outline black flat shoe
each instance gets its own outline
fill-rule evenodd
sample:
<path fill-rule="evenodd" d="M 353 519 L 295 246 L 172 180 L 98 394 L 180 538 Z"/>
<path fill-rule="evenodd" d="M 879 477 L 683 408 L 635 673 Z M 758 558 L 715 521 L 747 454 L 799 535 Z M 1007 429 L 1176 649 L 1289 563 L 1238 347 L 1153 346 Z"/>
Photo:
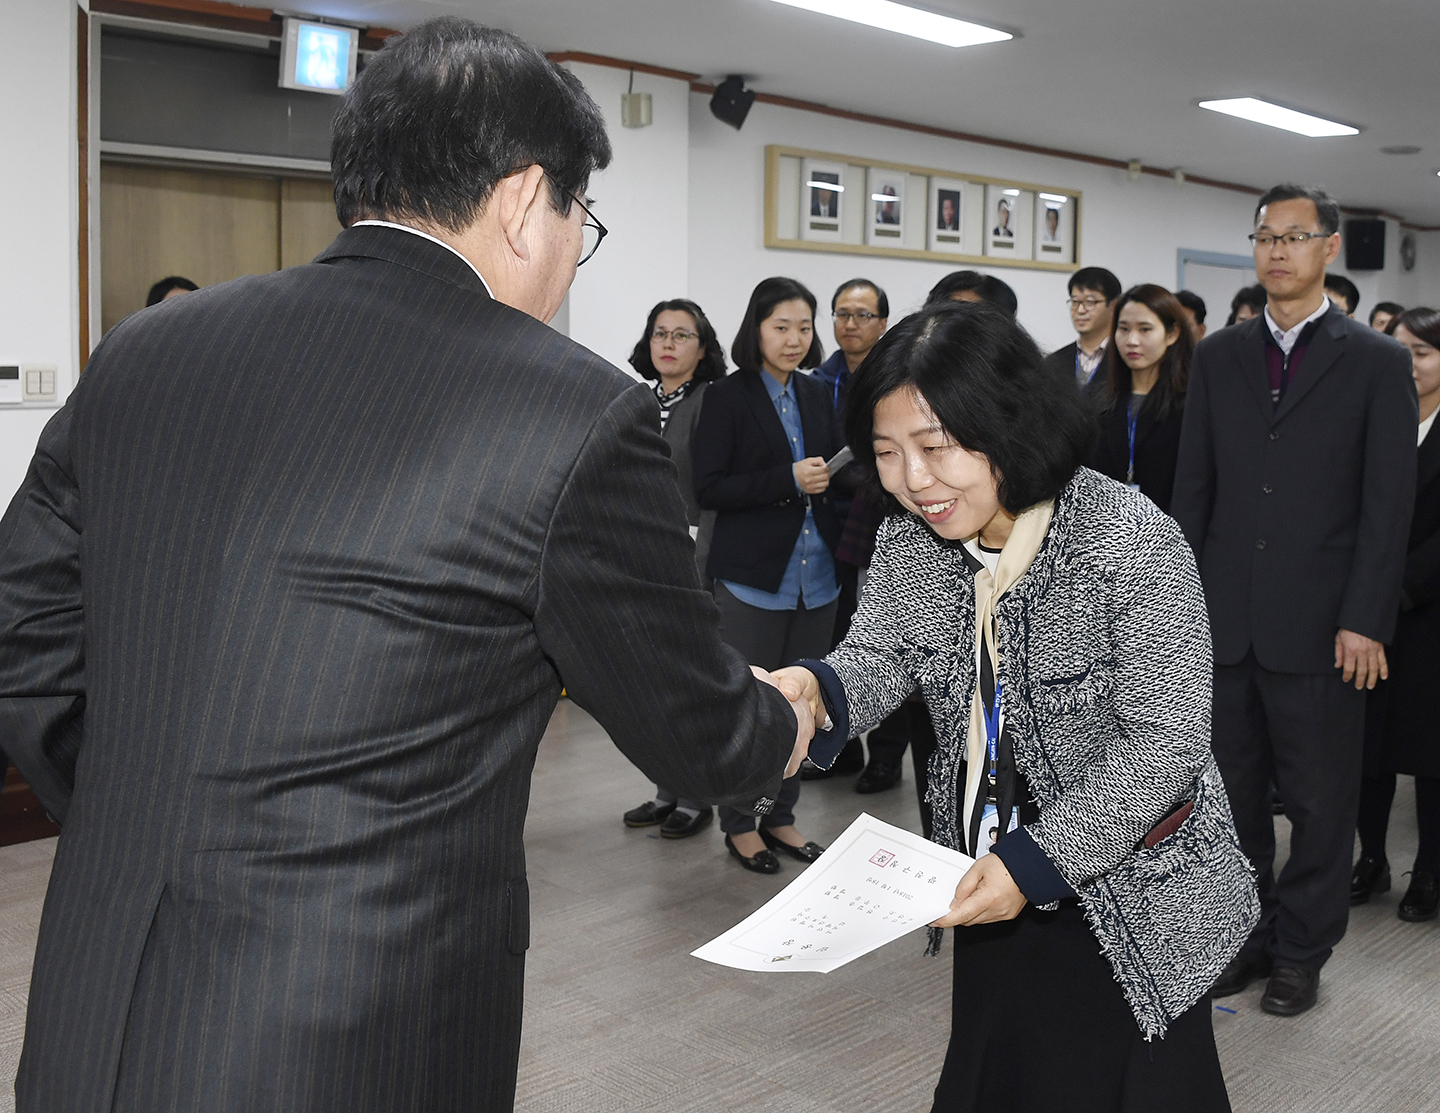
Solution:
<path fill-rule="evenodd" d="M 1440 884 L 1435 875 L 1419 870 L 1411 872 L 1411 883 L 1400 903 L 1397 914 L 1399 919 L 1409 922 L 1424 922 L 1436 919 L 1440 912 Z"/>
<path fill-rule="evenodd" d="M 1307 1011 L 1316 1004 L 1320 972 L 1276 965 L 1271 975 L 1261 1002 L 1262 1009 L 1269 1014 L 1283 1016 L 1295 1016 Z"/>
<path fill-rule="evenodd" d="M 901 780 L 901 766 L 897 763 L 872 760 L 865 768 L 858 778 L 854 787 L 855 792 L 861 794 L 872 794 L 888 790 L 897 786 Z"/>
<path fill-rule="evenodd" d="M 744 868 L 751 871 L 764 874 L 774 874 L 780 871 L 780 863 L 773 853 L 767 849 L 762 850 L 752 857 L 747 857 L 741 854 L 735 846 L 728 833 L 723 840 L 730 854 L 737 859 Z"/>
<path fill-rule="evenodd" d="M 652 826 L 662 823 L 677 808 L 674 803 L 657 806 L 652 799 L 639 806 L 624 813 L 623 822 L 627 827 L 636 828 Z"/>
<path fill-rule="evenodd" d="M 1372 895 L 1381 894 L 1389 891 L 1391 887 L 1391 873 L 1388 863 L 1385 859 L 1362 857 L 1356 863 L 1352 872 L 1350 902 L 1351 906 L 1367 903 Z"/>
<path fill-rule="evenodd" d="M 661 826 L 659 834 L 662 838 L 675 839 L 690 837 L 709 826 L 713 819 L 713 809 L 708 807 L 699 813 L 694 815 L 678 810 L 673 811 Z"/>
<path fill-rule="evenodd" d="M 796 847 L 784 842 L 777 837 L 768 829 L 762 826 L 758 829 L 762 839 L 770 849 L 784 853 L 800 861 L 808 863 L 813 862 L 823 854 L 825 848 L 812 841 L 807 841 L 802 847 Z"/>
<path fill-rule="evenodd" d="M 1220 998 L 1240 993 L 1256 979 L 1268 976 L 1271 972 L 1272 965 L 1270 957 L 1263 954 L 1254 958 L 1246 959 L 1238 956 L 1226 966 L 1211 991 L 1212 997 Z"/>

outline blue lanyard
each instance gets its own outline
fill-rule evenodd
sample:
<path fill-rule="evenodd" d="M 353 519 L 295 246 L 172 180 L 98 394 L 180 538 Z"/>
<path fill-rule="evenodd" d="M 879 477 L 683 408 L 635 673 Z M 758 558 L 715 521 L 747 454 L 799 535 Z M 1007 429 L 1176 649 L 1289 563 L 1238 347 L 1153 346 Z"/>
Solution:
<path fill-rule="evenodd" d="M 848 369 L 843 369 L 837 372 L 833 386 L 833 408 L 838 412 L 840 408 L 839 399 L 839 395 L 841 388 L 841 376 L 848 374 Z"/>
<path fill-rule="evenodd" d="M 998 775 L 998 740 L 1000 733 L 1001 710 L 1003 685 L 997 672 L 995 679 L 995 690 L 993 704 L 987 711 L 983 707 L 989 766 L 989 777 L 992 790 Z"/>
<path fill-rule="evenodd" d="M 1126 483 L 1134 486 L 1136 431 L 1140 406 L 1138 405 L 1129 414 L 1127 421 L 1128 427 L 1129 456 Z"/>

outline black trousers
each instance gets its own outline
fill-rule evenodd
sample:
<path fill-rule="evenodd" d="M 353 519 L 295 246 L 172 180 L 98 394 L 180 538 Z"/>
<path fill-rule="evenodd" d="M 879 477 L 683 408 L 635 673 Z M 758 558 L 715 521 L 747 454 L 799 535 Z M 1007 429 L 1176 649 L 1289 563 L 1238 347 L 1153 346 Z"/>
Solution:
<path fill-rule="evenodd" d="M 1381 772 L 1367 775 L 1362 780 L 1357 828 L 1360 837 L 1362 856 L 1386 860 L 1386 838 L 1391 808 L 1396 788 L 1396 774 Z M 1412 870 L 1440 877 L 1440 778 L 1418 777 L 1414 778 L 1419 842 Z"/>
<path fill-rule="evenodd" d="M 1277 964 L 1319 971 L 1347 930 L 1349 889 L 1363 750 L 1365 693 L 1341 681 L 1339 673 L 1293 674 L 1274 672 L 1260 666 L 1251 652 L 1240 664 L 1215 666 L 1211 744 L 1228 793 L 1241 844 L 1256 871 L 1261 908 L 1260 921 L 1240 954 L 1250 960 L 1267 951 Z M 1270 786 L 1273 778 L 1292 828 L 1289 857 L 1278 878 L 1274 875 L 1275 839 Z"/>
<path fill-rule="evenodd" d="M 837 606 L 835 600 L 821 608 L 773 611 L 754 607 L 739 600 L 718 581 L 715 586 L 715 595 L 721 618 L 720 633 L 723 640 L 742 654 L 750 663 L 771 671 L 801 659 L 823 657 L 830 647 Z M 767 828 L 794 824 L 794 808 L 799 796 L 801 782 L 798 774 L 783 781 L 774 809 L 763 819 Z M 725 834 L 735 835 L 755 830 L 757 818 L 752 814 L 722 805 L 719 809 L 720 827 Z"/>

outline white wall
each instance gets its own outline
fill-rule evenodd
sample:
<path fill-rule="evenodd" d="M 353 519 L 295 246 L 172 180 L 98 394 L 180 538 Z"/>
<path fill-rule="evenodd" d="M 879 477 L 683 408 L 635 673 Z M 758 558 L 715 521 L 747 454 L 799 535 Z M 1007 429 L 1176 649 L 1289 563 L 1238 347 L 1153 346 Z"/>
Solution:
<path fill-rule="evenodd" d="M 629 71 L 572 62 L 571 67 L 603 110 L 613 149 L 613 163 L 593 178 L 588 191 L 596 200 L 594 213 L 610 232 L 596 256 L 579 269 L 568 299 L 568 335 L 628 372 L 628 357 L 643 329 L 648 311 L 660 300 L 686 296 L 688 272 L 688 244 L 690 92 L 688 82 L 636 73 L 633 90 L 652 94 L 653 124 L 637 130 L 620 126 L 621 95 L 630 83 Z"/>
<path fill-rule="evenodd" d="M 1058 158 L 957 141 L 756 102 L 739 133 L 710 116 L 707 96 L 692 93 L 690 133 L 690 294 L 706 311 L 725 341 L 732 337 L 753 285 L 766 276 L 783 274 L 802 280 L 825 303 L 840 281 L 862 274 L 888 290 L 892 320 L 919 306 L 929 288 L 956 264 L 763 248 L 764 147 L 781 144 L 1084 190 L 1081 212 L 1081 265 L 1099 265 L 1113 270 L 1125 286 L 1147 281 L 1175 286 L 1178 248 L 1245 253 L 1254 199 L 1242 194 L 1149 176 L 1131 183 L 1124 172 Z M 991 271 L 1016 289 L 1020 320 L 1046 349 L 1060 346 L 1074 339 L 1065 305 L 1067 274 L 998 267 Z M 834 347 L 827 328 L 821 330 L 828 350 Z"/>
<path fill-rule="evenodd" d="M 78 349 L 76 55 L 76 5 L 64 0 L 23 0 L 7 6 L 7 33 L 13 46 L 0 69 L 0 150 L 5 153 L 0 178 L 0 274 L 0 362 L 41 363 L 57 366 L 57 395 L 62 402 L 74 380 Z M 21 409 L 0 406 L 0 506 L 4 506 L 25 475 L 39 432 L 54 409 Z"/>

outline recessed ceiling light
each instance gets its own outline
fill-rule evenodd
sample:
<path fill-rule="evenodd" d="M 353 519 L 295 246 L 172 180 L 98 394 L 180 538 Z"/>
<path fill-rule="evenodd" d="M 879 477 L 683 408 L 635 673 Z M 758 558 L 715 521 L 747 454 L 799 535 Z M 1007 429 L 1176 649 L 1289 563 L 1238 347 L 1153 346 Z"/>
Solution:
<path fill-rule="evenodd" d="M 1068 202 L 1070 196 L 1042 192 L 1037 195 L 1043 200 L 1049 201 L 1063 205 Z"/>
<path fill-rule="evenodd" d="M 951 17 L 920 10 L 887 0 L 775 0 L 779 3 L 954 47 L 960 47 L 1013 39 L 1013 34 Z"/>
<path fill-rule="evenodd" d="M 1358 128 L 1251 97 L 1201 101 L 1199 107 L 1300 134 L 1309 137 L 1325 137 L 1359 134 Z"/>
<path fill-rule="evenodd" d="M 1007 188 L 1002 190 L 1002 193 L 1007 196 L 1018 197 L 1021 191 L 1015 188 Z"/>

